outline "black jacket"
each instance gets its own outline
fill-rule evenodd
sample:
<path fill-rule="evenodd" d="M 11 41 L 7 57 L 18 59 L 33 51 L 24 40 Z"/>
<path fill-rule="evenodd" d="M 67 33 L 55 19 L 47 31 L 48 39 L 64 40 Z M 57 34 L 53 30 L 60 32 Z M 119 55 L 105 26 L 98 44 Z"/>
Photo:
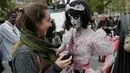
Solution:
<path fill-rule="evenodd" d="M 130 73 L 130 53 L 125 51 L 124 49 L 124 45 L 125 37 L 127 33 L 127 28 L 128 26 L 127 21 L 128 23 L 127 18 L 127 16 L 123 16 L 121 20 L 121 26 L 120 31 L 121 29 L 120 34 L 120 39 L 118 52 L 117 57 L 116 59 L 114 68 L 113 73 Z M 130 16 L 130 15 L 129 14 L 129 16 Z"/>

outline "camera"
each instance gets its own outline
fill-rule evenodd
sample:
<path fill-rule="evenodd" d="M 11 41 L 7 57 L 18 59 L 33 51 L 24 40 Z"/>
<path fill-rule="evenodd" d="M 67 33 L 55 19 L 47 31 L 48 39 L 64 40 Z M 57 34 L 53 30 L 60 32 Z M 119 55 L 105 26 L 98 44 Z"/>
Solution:
<path fill-rule="evenodd" d="M 84 69 L 76 68 L 74 69 L 74 73 L 85 73 L 85 70 Z"/>
<path fill-rule="evenodd" d="M 71 65 L 73 63 L 73 59 L 74 53 L 70 52 L 69 52 L 61 59 L 64 60 L 71 58 L 69 57 L 72 56 Z"/>

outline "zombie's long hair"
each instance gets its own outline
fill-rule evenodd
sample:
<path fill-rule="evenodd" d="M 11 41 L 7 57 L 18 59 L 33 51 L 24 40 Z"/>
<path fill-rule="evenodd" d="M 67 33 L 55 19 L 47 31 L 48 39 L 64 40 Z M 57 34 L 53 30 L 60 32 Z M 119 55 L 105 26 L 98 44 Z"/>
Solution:
<path fill-rule="evenodd" d="M 81 27 L 85 29 L 86 29 L 90 20 L 92 15 L 92 12 L 88 5 L 84 2 L 83 1 L 73 1 L 73 2 L 71 2 L 70 4 L 68 4 L 70 8 L 67 9 L 67 6 L 66 6 L 66 12 L 65 12 L 66 20 L 65 20 L 65 29 L 69 30 L 70 27 L 74 27 L 72 26 L 70 17 L 69 17 L 69 13 L 71 16 L 73 16 L 73 17 L 80 17 L 80 20 L 81 20 Z M 78 9 L 77 10 L 74 8 L 73 7 L 75 7 L 76 5 L 81 5 L 82 7 L 81 8 L 79 8 L 79 10 Z M 83 10 L 82 10 L 83 7 Z M 77 8 L 78 8 L 78 7 Z"/>

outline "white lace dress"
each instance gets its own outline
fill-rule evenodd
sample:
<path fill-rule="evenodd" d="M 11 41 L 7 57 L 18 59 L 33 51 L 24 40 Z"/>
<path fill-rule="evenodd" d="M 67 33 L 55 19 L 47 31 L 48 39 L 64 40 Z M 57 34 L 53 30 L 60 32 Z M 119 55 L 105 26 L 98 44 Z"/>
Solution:
<path fill-rule="evenodd" d="M 77 34 L 75 29 L 71 29 L 71 30 L 66 32 L 63 36 L 63 44 L 59 49 L 58 51 L 62 52 L 65 51 L 69 51 L 74 53 L 75 54 L 74 57 L 74 61 L 73 65 L 69 66 L 73 68 L 78 68 L 85 69 L 86 73 L 102 73 L 114 62 L 113 51 L 114 53 L 114 48 L 113 44 L 109 41 L 105 35 L 106 33 L 101 29 L 100 29 L 96 32 L 89 28 L 85 29 L 82 29 L 80 33 L 81 34 Z M 102 56 L 106 56 L 106 60 L 103 66 L 98 68 L 95 72 L 89 65 L 90 63 L 91 56 L 95 53 L 98 55 Z"/>

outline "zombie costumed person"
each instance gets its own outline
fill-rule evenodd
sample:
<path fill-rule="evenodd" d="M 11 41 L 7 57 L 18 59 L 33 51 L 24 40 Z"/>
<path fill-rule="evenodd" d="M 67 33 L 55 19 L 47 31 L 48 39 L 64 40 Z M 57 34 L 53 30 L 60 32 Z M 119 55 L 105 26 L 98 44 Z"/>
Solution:
<path fill-rule="evenodd" d="M 78 71 L 82 70 L 86 73 L 104 73 L 108 67 L 112 65 L 114 61 L 113 53 L 114 51 L 114 47 L 112 43 L 107 39 L 106 38 L 106 34 L 104 30 L 100 29 L 95 32 L 89 27 L 88 26 L 89 22 L 91 18 L 91 11 L 87 4 L 81 1 L 74 1 L 72 2 L 66 6 L 66 10 L 65 14 L 66 16 L 65 26 L 66 30 L 64 35 L 63 36 L 63 42 L 59 49 L 58 48 L 58 53 L 63 53 L 64 55 L 66 51 L 72 52 L 74 53 L 73 58 L 73 63 L 66 68 L 67 73 L 81 73 Z M 92 56 L 95 53 L 101 56 L 106 56 L 106 58 L 105 63 L 100 67 L 96 69 L 98 70 L 93 70 L 90 66 L 90 60 Z"/>

